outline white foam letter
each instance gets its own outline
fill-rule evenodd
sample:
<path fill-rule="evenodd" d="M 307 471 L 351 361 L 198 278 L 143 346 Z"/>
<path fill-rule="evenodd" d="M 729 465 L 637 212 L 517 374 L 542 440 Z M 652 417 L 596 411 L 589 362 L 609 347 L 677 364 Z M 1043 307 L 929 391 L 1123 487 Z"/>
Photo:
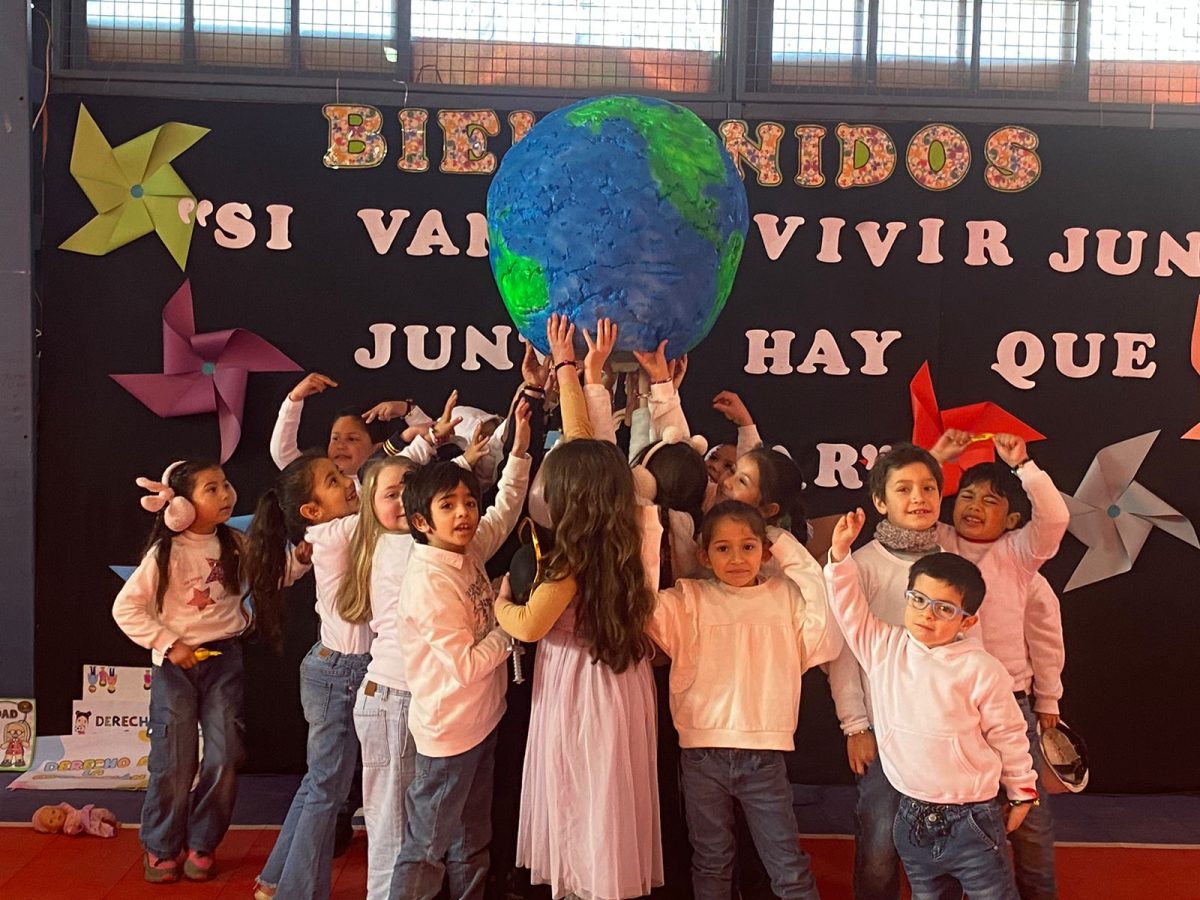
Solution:
<path fill-rule="evenodd" d="M 997 348 L 997 361 L 990 367 L 1012 385 L 1022 389 L 1032 389 L 1036 383 L 1026 377 L 1039 371 L 1044 361 L 1044 349 L 1040 340 L 1033 334 L 1023 331 L 1016 331 L 1003 336 Z M 1024 348 L 1024 363 L 1018 363 L 1016 359 L 1018 348 Z"/>
<path fill-rule="evenodd" d="M 1006 228 L 1001 222 L 993 220 L 967 221 L 968 237 L 968 253 L 965 259 L 966 264 L 974 266 L 983 266 L 988 264 L 989 259 L 995 266 L 1010 266 L 1013 260 L 1004 243 Z"/>
<path fill-rule="evenodd" d="M 364 224 L 377 254 L 384 255 L 388 252 L 398 233 L 400 227 L 410 214 L 410 210 L 402 209 L 394 209 L 387 213 L 390 221 L 385 228 L 383 221 L 383 211 L 379 209 L 360 209 L 356 215 Z"/>
<path fill-rule="evenodd" d="M 439 350 L 436 359 L 429 359 L 424 352 L 425 338 L 429 332 L 428 327 L 423 325 L 408 325 L 403 329 L 407 339 L 407 354 L 409 363 L 418 370 L 429 371 L 444 368 L 448 363 L 451 351 L 451 338 L 457 329 L 448 325 L 437 326 L 436 331 L 439 337 Z"/>
<path fill-rule="evenodd" d="M 778 259 L 790 241 L 798 227 L 804 224 L 804 218 L 797 216 L 788 216 L 785 220 L 785 226 L 781 232 L 778 228 L 779 220 L 777 216 L 765 213 L 759 213 L 752 218 L 758 227 L 768 258 L 773 261 Z"/>
<path fill-rule="evenodd" d="M 842 443 L 819 443 L 817 447 L 819 455 L 819 470 L 814 482 L 815 486 L 832 488 L 840 485 L 852 489 L 862 488 L 862 481 L 855 467 L 858 460 L 858 454 L 854 446 Z"/>
<path fill-rule="evenodd" d="M 1144 365 L 1147 354 L 1147 349 L 1155 347 L 1155 335 L 1148 333 L 1118 333 L 1113 334 L 1118 346 L 1117 363 L 1113 371 L 1113 376 L 1122 377 L 1151 378 L 1156 370 L 1156 362 L 1150 362 Z"/>
<path fill-rule="evenodd" d="M 900 331 L 890 330 L 880 333 L 868 330 L 857 330 L 851 332 L 851 336 L 863 349 L 866 355 L 866 362 L 860 370 L 860 374 L 871 375 L 879 375 L 886 374 L 888 370 L 884 362 L 884 353 L 889 346 L 903 335 Z"/>
<path fill-rule="evenodd" d="M 752 329 L 745 332 L 748 343 L 747 362 L 743 370 L 749 374 L 761 375 L 769 372 L 775 375 L 786 375 L 792 372 L 790 361 L 790 347 L 796 333 L 785 330 L 777 330 L 769 333 L 760 329 Z M 769 359 L 771 368 L 766 368 Z M 768 337 L 772 343 L 768 346 Z"/>
<path fill-rule="evenodd" d="M 382 367 L 390 361 L 392 343 L 391 337 L 396 330 L 396 326 L 392 324 L 382 323 L 371 324 L 368 329 L 374 337 L 374 353 L 366 348 L 359 348 L 354 352 L 354 361 L 363 368 L 374 369 Z"/>

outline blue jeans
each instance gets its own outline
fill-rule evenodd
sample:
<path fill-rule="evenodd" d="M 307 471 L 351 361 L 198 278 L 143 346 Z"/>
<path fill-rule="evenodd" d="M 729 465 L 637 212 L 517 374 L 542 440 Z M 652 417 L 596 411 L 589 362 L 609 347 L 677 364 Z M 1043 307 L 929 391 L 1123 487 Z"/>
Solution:
<path fill-rule="evenodd" d="M 877 756 L 858 779 L 858 791 L 855 812 L 856 830 L 854 884 L 855 900 L 900 900 L 900 861 L 893 838 L 893 826 L 901 796 L 887 779 L 880 760 Z"/>
<path fill-rule="evenodd" d="M 140 839 L 144 847 L 157 857 L 173 858 L 186 848 L 208 853 L 215 851 L 229 827 L 236 795 L 236 771 L 244 755 L 243 732 L 243 667 L 241 642 L 236 638 L 204 644 L 210 649 L 222 652 L 185 671 L 167 660 L 153 669 L 149 715 L 150 752 L 148 762 L 149 782 L 142 810 Z M 204 740 L 203 757 L 199 764 L 199 778 L 194 793 L 191 788 L 197 772 L 198 742 L 197 723 L 202 728 Z"/>
<path fill-rule="evenodd" d="M 731 895 L 731 884 L 737 848 L 734 833 L 734 800 L 739 802 L 756 849 L 771 879 L 773 893 L 781 899 L 818 900 L 819 895 L 811 872 L 808 854 L 800 849 L 791 791 L 782 751 L 723 748 L 687 748 L 681 753 L 681 780 L 691 844 L 693 889 L 696 900 L 727 900 Z"/>
<path fill-rule="evenodd" d="M 1021 826 L 1008 836 L 1012 846 L 1014 870 L 1019 894 L 1022 900 L 1054 900 L 1057 896 L 1055 872 L 1055 858 L 1053 820 L 1040 772 L 1043 764 L 1040 742 L 1037 731 L 1037 719 L 1030 700 L 1028 696 L 1017 700 L 1026 720 L 1028 737 L 1035 770 L 1038 774 L 1037 790 L 1042 800 L 1041 805 L 1031 807 Z"/>
<path fill-rule="evenodd" d="M 336 818 L 350 788 L 360 748 L 352 720 L 356 694 L 370 661 L 369 654 L 342 654 L 317 644 L 306 655 L 300 665 L 300 699 L 308 726 L 307 751 L 307 771 L 297 791 L 277 839 L 257 882 L 277 889 L 277 896 L 290 900 L 326 900 L 330 896 L 332 859 Z"/>
<path fill-rule="evenodd" d="M 440 892 L 444 876 L 448 877 L 450 897 L 460 900 L 478 900 L 483 897 L 490 863 L 489 847 L 492 835 L 491 822 L 495 747 L 498 733 L 495 728 L 480 744 L 461 754 L 449 757 L 429 757 L 417 752 L 414 779 L 405 797 L 405 832 L 391 882 L 389 897 L 393 900 L 432 900 Z"/>
<path fill-rule="evenodd" d="M 961 900 L 964 891 L 973 900 L 1018 900 L 1007 843 L 1000 800 L 968 804 L 931 804 L 902 795 L 893 830 L 895 845 L 909 879 L 913 900 Z"/>

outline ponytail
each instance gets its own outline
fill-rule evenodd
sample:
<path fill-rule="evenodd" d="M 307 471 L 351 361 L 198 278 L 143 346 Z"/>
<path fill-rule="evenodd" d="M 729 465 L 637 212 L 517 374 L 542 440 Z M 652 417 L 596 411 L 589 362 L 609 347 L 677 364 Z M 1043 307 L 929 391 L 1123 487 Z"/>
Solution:
<path fill-rule="evenodd" d="M 278 652 L 281 648 L 281 613 L 283 606 L 283 592 L 281 587 L 287 567 L 287 538 L 284 515 L 275 489 L 270 489 L 261 496 L 256 507 L 248 533 L 246 556 L 247 581 L 254 604 L 256 627 L 266 641 Z"/>

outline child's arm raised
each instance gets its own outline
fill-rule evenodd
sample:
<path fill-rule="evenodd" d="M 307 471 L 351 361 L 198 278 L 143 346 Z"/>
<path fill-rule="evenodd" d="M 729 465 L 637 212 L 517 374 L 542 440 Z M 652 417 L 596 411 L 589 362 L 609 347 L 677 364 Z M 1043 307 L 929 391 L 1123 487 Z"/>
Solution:
<path fill-rule="evenodd" d="M 604 368 L 615 346 L 618 335 L 618 326 L 610 320 L 603 318 L 597 321 L 595 340 L 586 328 L 583 333 L 588 349 L 584 364 L 586 404 L 594 438 L 616 444 L 616 432 L 612 407 L 612 397 L 604 383 Z"/>
<path fill-rule="evenodd" d="M 427 464 L 435 458 L 437 444 L 446 441 L 453 434 L 455 426 L 461 422 L 461 417 L 455 417 L 453 413 L 458 401 L 458 392 L 455 388 L 448 396 L 441 415 L 433 424 L 429 431 L 419 436 L 407 445 L 398 455 L 403 456 L 422 466 Z"/>
<path fill-rule="evenodd" d="M 1045 577 L 1039 574 L 1030 581 L 1024 622 L 1026 647 L 1033 673 L 1034 710 L 1044 730 L 1056 726 L 1059 718 L 1059 702 L 1063 694 L 1061 675 L 1065 662 L 1065 651 L 1059 599 Z"/>
<path fill-rule="evenodd" d="M 305 399 L 329 388 L 337 388 L 337 383 L 325 375 L 314 372 L 307 375 L 286 395 L 280 410 L 272 433 L 270 445 L 270 454 L 277 467 L 281 470 L 301 455 L 298 446 L 298 432 Z"/>
<path fill-rule="evenodd" d="M 540 583 L 532 592 L 526 605 L 513 604 L 509 576 L 505 575 L 494 606 L 494 612 L 499 625 L 505 632 L 518 640 L 530 643 L 538 641 L 549 632 L 576 594 L 577 586 L 574 578 L 570 576 L 558 581 Z"/>
<path fill-rule="evenodd" d="M 752 450 L 762 446 L 763 442 L 756 426 L 747 408 L 739 395 L 731 391 L 721 391 L 713 400 L 713 409 L 720 413 L 729 421 L 737 427 L 737 438 L 736 451 L 739 458 Z"/>
<path fill-rule="evenodd" d="M 452 582 L 437 573 L 433 573 L 419 596 L 402 603 L 400 627 L 413 629 L 431 649 L 431 655 L 460 686 L 467 686 L 483 679 L 504 663 L 511 649 L 511 640 L 498 626 L 477 642 L 474 638 L 473 623 L 468 608 Z"/>
<path fill-rule="evenodd" d="M 693 650 L 699 638 L 698 625 L 694 615 L 699 599 L 690 595 L 692 581 L 680 580 L 675 587 L 657 591 L 657 600 L 654 611 L 647 625 L 647 634 L 673 661 L 694 660 L 695 654 Z"/>
<path fill-rule="evenodd" d="M 1028 456 L 1026 443 L 1022 438 L 1007 434 L 996 434 L 993 439 L 998 457 L 1013 469 L 1030 499 L 1032 514 L 1030 523 L 1013 533 L 1012 544 L 1017 561 L 1029 571 L 1036 571 L 1047 560 L 1053 557 L 1057 552 L 1070 520 L 1069 510 L 1049 475 L 1038 467 Z"/>
<path fill-rule="evenodd" d="M 690 437 L 691 433 L 686 417 L 683 411 L 674 379 L 676 373 L 666 359 L 665 348 L 668 342 L 664 339 L 653 352 L 635 352 L 635 356 L 650 380 L 649 395 L 649 406 L 652 423 L 652 439 L 656 440 L 660 438 L 667 427 L 675 426 L 684 437 Z M 679 361 L 673 361 L 677 367 Z"/>
<path fill-rule="evenodd" d="M 527 452 L 530 434 L 530 408 L 523 398 L 517 405 L 513 415 L 514 438 L 511 452 L 502 472 L 494 502 L 481 519 L 471 546 L 472 552 L 477 552 L 484 561 L 490 558 L 502 545 L 517 523 L 528 487 L 531 459 Z"/>
<path fill-rule="evenodd" d="M 775 527 L 768 527 L 767 532 L 771 556 L 780 564 L 784 576 L 796 585 L 804 601 L 803 606 L 798 608 L 797 632 L 804 670 L 834 660 L 844 647 L 841 631 L 830 615 L 826 585 L 821 567 L 791 533 Z"/>
<path fill-rule="evenodd" d="M 846 644 L 865 671 L 869 673 L 877 661 L 877 653 L 891 629 L 871 613 L 859 579 L 857 567 L 850 555 L 850 548 L 865 523 L 865 513 L 859 508 L 842 516 L 834 529 L 828 564 L 825 569 L 830 606 L 846 640 Z"/>
<path fill-rule="evenodd" d="M 547 321 L 547 336 L 554 362 L 554 371 L 558 382 L 564 437 L 568 439 L 592 437 L 592 427 L 588 416 L 586 403 L 575 360 L 574 338 L 576 326 L 565 316 L 553 313 Z"/>

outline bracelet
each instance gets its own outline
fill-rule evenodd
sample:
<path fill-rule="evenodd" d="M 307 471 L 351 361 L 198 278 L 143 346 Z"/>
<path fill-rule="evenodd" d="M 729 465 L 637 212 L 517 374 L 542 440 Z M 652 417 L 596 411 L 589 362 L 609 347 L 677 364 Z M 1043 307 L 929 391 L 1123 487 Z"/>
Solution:
<path fill-rule="evenodd" d="M 569 366 L 576 367 L 576 362 L 573 360 L 566 360 L 556 363 L 553 367 L 553 371 L 557 372 L 561 368 L 565 366 Z"/>
<path fill-rule="evenodd" d="M 652 385 L 664 384 L 668 384 L 673 382 L 673 378 L 669 376 L 663 379 L 653 380 L 649 383 Z"/>
<path fill-rule="evenodd" d="M 1007 804 L 1011 807 L 1018 807 L 1027 805 L 1032 806 L 1040 806 L 1040 797 L 1036 797 L 1032 799 L 1009 799 Z"/>
<path fill-rule="evenodd" d="M 1025 465 L 1032 460 L 1028 457 L 1027 457 L 1011 467 L 1011 471 L 1015 474 Z"/>
<path fill-rule="evenodd" d="M 848 734 L 845 736 L 848 738 L 864 734 L 873 732 L 873 728 L 869 725 L 868 727 Z"/>

